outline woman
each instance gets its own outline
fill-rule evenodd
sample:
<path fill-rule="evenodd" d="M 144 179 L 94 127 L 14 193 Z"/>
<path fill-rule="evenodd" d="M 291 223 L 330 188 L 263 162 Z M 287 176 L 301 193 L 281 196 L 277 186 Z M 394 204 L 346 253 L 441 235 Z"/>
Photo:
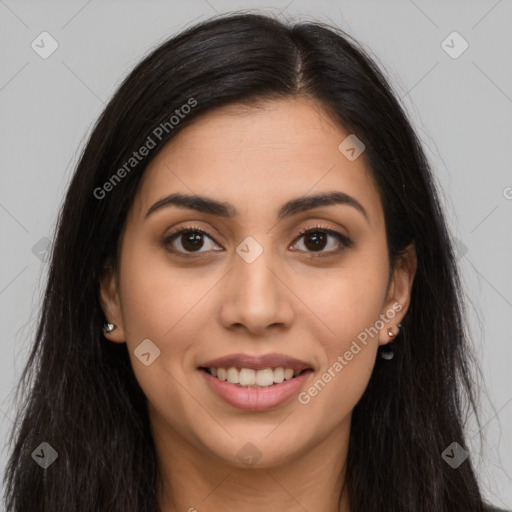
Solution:
<path fill-rule="evenodd" d="M 131 72 L 107 106 L 89 140 L 69 188 L 59 220 L 39 328 L 22 382 L 30 386 L 6 475 L 8 509 L 15 511 L 179 511 L 255 510 L 473 512 L 485 510 L 463 434 L 463 405 L 474 403 L 460 287 L 451 242 L 425 155 L 413 130 L 376 64 L 341 31 L 318 24 L 285 25 L 269 17 L 246 14 L 219 17 L 191 28 L 161 45 Z"/>

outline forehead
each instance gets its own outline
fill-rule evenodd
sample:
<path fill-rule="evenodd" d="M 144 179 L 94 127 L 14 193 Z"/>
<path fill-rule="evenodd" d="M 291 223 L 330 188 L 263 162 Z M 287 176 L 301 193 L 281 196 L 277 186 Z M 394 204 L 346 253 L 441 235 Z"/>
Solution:
<path fill-rule="evenodd" d="M 365 161 L 364 154 L 351 162 L 337 147 L 351 134 L 333 121 L 316 101 L 301 99 L 267 101 L 255 108 L 234 104 L 207 113 L 197 118 L 163 147 L 145 171 L 134 205 L 137 214 L 143 216 L 154 203 L 169 193 L 176 192 L 209 196 L 235 205 L 240 215 L 271 210 L 275 212 L 280 205 L 291 198 L 327 191 L 338 190 L 354 197 L 364 204 L 370 218 L 378 219 L 382 214 L 379 195 Z"/>

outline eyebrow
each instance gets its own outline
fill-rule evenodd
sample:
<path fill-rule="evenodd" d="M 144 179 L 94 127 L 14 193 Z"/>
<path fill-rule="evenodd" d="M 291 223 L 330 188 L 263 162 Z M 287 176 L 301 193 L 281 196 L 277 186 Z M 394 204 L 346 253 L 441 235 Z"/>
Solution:
<path fill-rule="evenodd" d="M 161 199 L 152 205 L 146 213 L 145 218 L 162 209 L 174 206 L 227 218 L 233 218 L 238 214 L 237 210 L 232 204 L 215 200 L 206 196 L 190 195 L 178 193 L 173 193 Z M 369 223 L 369 220 L 367 212 L 360 202 L 353 197 L 345 193 L 336 191 L 332 191 L 315 195 L 302 197 L 290 200 L 283 204 L 279 210 L 276 219 L 281 220 L 318 207 L 336 205 L 347 205 L 352 207 L 361 212 Z"/>

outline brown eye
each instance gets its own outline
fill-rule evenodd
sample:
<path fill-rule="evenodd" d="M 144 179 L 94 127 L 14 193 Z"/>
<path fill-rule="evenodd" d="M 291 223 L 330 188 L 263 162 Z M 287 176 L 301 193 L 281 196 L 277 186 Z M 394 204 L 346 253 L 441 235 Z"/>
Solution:
<path fill-rule="evenodd" d="M 187 253 L 202 252 L 207 252 L 209 248 L 207 246 L 207 251 L 201 251 L 205 245 L 205 238 L 215 242 L 205 231 L 197 227 L 183 227 L 162 240 L 162 245 L 171 251 L 183 255 L 187 255 Z M 219 246 L 214 243 L 213 246 L 214 246 L 213 250 L 217 250 Z"/>
<path fill-rule="evenodd" d="M 190 232 L 188 233 L 182 233 L 180 239 L 182 247 L 187 251 L 196 251 L 202 248 L 204 244 L 203 236 L 205 235 L 195 232 Z"/>
<path fill-rule="evenodd" d="M 162 246 L 168 251 L 181 256 L 186 256 L 214 251 L 223 250 L 207 232 L 196 226 L 187 226 L 179 229 L 164 238 L 161 242 Z M 300 251 L 308 253 L 314 257 L 323 257 L 335 255 L 344 249 L 353 246 L 351 240 L 344 235 L 332 229 L 320 226 L 316 226 L 302 231 L 296 239 L 297 240 L 304 239 L 302 243 L 304 248 L 298 247 Z M 208 247 L 208 239 L 210 242 L 210 247 Z M 296 247 L 302 245 L 296 243 Z"/>
<path fill-rule="evenodd" d="M 339 252 L 345 248 L 353 245 L 351 241 L 343 234 L 329 228 L 319 226 L 303 230 L 297 239 L 305 239 L 302 243 L 305 249 L 298 249 L 307 251 L 305 252 L 318 253 L 320 254 L 311 254 L 314 256 L 328 256 Z M 333 241 L 329 239 L 335 239 Z"/>
<path fill-rule="evenodd" d="M 325 233 L 319 231 L 315 231 L 308 234 L 304 236 L 304 244 L 308 250 L 316 251 L 321 250 L 327 245 L 329 235 Z"/>

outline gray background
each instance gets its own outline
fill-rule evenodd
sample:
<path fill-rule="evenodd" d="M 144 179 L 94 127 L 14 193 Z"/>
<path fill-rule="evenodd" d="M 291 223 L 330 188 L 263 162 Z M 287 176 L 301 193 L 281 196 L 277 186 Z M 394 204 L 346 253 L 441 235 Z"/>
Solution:
<path fill-rule="evenodd" d="M 486 497 L 499 506 L 512 508 L 512 390 L 510 372 L 512 353 L 509 319 L 512 315 L 512 139 L 512 77 L 510 59 L 512 52 L 512 4 L 511 0 L 449 1 L 420 0 L 372 1 L 330 1 L 280 0 L 270 3 L 217 0 L 159 1 L 78 1 L 56 2 L 0 0 L 0 143 L 2 167 L 0 177 L 0 225 L 2 242 L 0 272 L 0 312 L 2 329 L 0 368 L 0 446 L 4 444 L 14 416 L 13 390 L 30 348 L 48 264 L 44 249 L 52 237 L 58 209 L 70 176 L 93 124 L 123 77 L 150 49 L 180 29 L 220 12 L 252 8 L 278 13 L 287 18 L 320 20 L 338 25 L 361 42 L 381 62 L 416 127 L 435 171 L 452 231 L 458 239 L 459 260 L 470 304 L 469 321 L 486 385 L 481 392 L 481 412 L 485 446 L 476 445 L 478 429 L 472 423 L 468 425 L 469 448 L 476 462 Z M 30 46 L 43 30 L 49 32 L 60 46 L 51 56 L 44 60 Z M 455 30 L 470 44 L 458 58 L 451 58 L 440 44 Z M 0 473 L 5 467 L 7 447 L 0 453 Z M 459 41 L 448 41 L 455 51 L 461 48 Z"/>

